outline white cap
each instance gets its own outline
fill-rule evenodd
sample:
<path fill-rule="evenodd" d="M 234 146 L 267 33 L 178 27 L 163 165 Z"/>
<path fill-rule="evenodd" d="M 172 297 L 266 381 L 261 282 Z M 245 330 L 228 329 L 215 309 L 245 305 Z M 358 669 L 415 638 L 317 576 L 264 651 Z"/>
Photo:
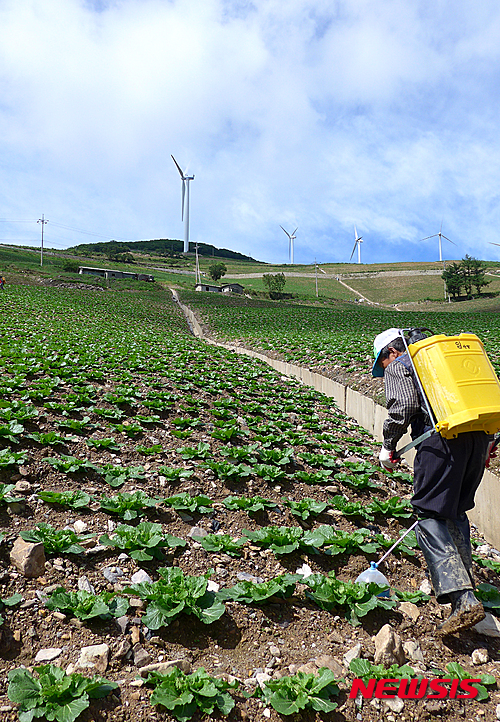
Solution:
<path fill-rule="evenodd" d="M 400 329 L 395 328 L 390 328 L 377 335 L 374 341 L 374 353 L 375 361 L 372 370 L 372 377 L 383 377 L 384 373 L 384 369 L 378 363 L 381 351 L 389 344 L 397 338 L 401 337 Z"/>

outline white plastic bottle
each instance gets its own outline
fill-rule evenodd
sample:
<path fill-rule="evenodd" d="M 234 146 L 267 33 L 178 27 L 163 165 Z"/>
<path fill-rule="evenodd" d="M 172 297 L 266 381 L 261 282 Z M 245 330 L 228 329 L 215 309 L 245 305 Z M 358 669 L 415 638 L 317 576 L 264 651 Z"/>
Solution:
<path fill-rule="evenodd" d="M 378 584 L 380 586 L 386 586 L 387 588 L 376 596 L 383 597 L 390 597 L 390 591 L 388 579 L 377 569 L 377 563 L 372 561 L 370 564 L 370 568 L 361 573 L 356 579 L 356 583 L 369 583 L 373 582 Z"/>

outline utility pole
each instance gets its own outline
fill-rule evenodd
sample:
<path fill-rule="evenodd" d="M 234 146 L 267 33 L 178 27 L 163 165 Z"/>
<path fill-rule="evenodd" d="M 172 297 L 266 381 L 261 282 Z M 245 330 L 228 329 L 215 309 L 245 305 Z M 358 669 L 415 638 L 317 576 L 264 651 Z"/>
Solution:
<path fill-rule="evenodd" d="M 196 241 L 195 254 L 196 252 L 195 263 L 195 282 L 196 284 L 201 283 L 201 278 L 199 266 L 198 248 L 198 244 Z"/>
<path fill-rule="evenodd" d="M 445 302 L 447 299 L 450 304 L 451 302 L 451 298 L 449 294 L 447 294 L 447 287 L 446 282 L 443 278 L 444 282 L 444 298 Z M 446 269 L 446 262 L 447 261 L 443 260 L 443 273 Z"/>
<path fill-rule="evenodd" d="M 318 297 L 318 270 L 316 261 L 316 257 L 315 259 L 315 274 L 316 292 L 316 297 Z"/>
<path fill-rule="evenodd" d="M 48 223 L 49 221 L 44 219 L 44 215 L 43 213 L 41 219 L 37 219 L 39 220 L 36 222 L 41 224 L 41 248 L 40 265 L 43 266 L 43 249 L 44 229 L 44 225 Z"/>

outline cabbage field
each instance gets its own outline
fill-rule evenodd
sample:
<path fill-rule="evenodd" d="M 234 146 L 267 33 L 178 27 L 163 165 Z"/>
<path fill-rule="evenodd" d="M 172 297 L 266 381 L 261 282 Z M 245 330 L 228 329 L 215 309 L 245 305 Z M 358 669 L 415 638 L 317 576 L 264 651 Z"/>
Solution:
<path fill-rule="evenodd" d="M 339 302 L 331 307 L 250 299 L 238 296 L 225 297 L 221 294 L 181 291 L 181 298 L 199 317 L 210 336 L 220 341 L 237 342 L 247 347 L 262 350 L 292 363 L 302 365 L 339 380 L 374 397 L 377 401 L 382 401 L 382 383 L 371 381 L 370 372 L 373 359 L 373 341 L 376 335 L 387 328 L 427 327 L 436 333 L 453 334 L 464 332 L 476 333 L 481 339 L 498 375 L 500 375 L 500 320 L 496 312 L 401 312 L 353 303 L 349 304 Z"/>
<path fill-rule="evenodd" d="M 495 714 L 499 642 L 471 631 L 444 643 L 435 632 L 443 614 L 433 597 L 421 590 L 426 569 L 412 532 L 381 568 L 390 580 L 391 596 L 377 596 L 383 589 L 374 584 L 354 584 L 355 578 L 412 524 L 410 475 L 403 470 L 384 476 L 377 464 L 378 446 L 368 433 L 338 411 L 330 399 L 251 360 L 194 339 L 169 292 L 159 289 L 138 292 L 10 286 L 0 297 L 0 667 L 0 719 L 46 719 L 130 722 L 225 718 L 229 720 L 373 720 L 386 718 L 388 708 L 348 699 L 353 677 L 482 677 L 476 701 L 445 700 L 438 710 L 448 720 Z M 193 293 L 199 311 L 217 334 L 304 361 L 302 343 L 320 366 L 335 351 L 335 363 L 364 368 L 374 333 L 393 322 L 384 311 L 321 309 L 240 302 Z M 494 587 L 500 565 L 495 552 L 483 544 L 475 556 L 481 598 L 493 613 L 500 613 L 500 592 Z M 375 665 L 373 637 L 386 622 L 413 648 L 399 664 L 389 669 Z M 43 545 L 46 562 L 37 575 L 29 578 L 11 563 L 10 554 L 20 540 Z M 429 717 L 425 700 L 405 701 L 406 719 Z M 103 656 L 95 669 L 81 663 L 82 648 L 98 645 Z M 477 647 L 486 648 L 490 661 L 475 671 L 470 656 Z"/>

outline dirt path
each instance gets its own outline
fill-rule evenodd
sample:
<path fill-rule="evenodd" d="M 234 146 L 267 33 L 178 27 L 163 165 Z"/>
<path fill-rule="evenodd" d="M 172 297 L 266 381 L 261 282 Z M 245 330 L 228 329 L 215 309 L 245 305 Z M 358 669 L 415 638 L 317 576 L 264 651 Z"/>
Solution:
<path fill-rule="evenodd" d="M 395 305 L 386 304 L 372 301 L 355 289 L 353 288 L 343 281 L 338 277 L 338 282 L 346 288 L 351 291 L 355 294 L 361 299 L 370 305 L 377 306 L 390 309 L 394 309 L 398 311 L 401 311 L 397 304 Z"/>
<path fill-rule="evenodd" d="M 338 276 L 338 282 L 346 288 L 355 294 L 361 299 L 367 302 L 368 304 L 373 305 L 379 305 L 381 304 L 376 304 L 372 301 L 350 286 L 343 281 Z"/>
<path fill-rule="evenodd" d="M 414 271 L 410 270 L 396 271 L 377 271 L 341 274 L 335 273 L 328 273 L 321 269 L 322 274 L 327 278 L 340 281 L 340 279 L 359 278 L 382 277 L 416 276 L 421 275 L 441 275 L 442 270 L 422 270 Z M 285 277 L 315 278 L 315 271 L 307 272 L 303 272 L 283 271 Z M 258 273 L 234 274 L 227 274 L 232 279 L 241 279 L 258 278 L 262 276 L 262 272 Z"/>

